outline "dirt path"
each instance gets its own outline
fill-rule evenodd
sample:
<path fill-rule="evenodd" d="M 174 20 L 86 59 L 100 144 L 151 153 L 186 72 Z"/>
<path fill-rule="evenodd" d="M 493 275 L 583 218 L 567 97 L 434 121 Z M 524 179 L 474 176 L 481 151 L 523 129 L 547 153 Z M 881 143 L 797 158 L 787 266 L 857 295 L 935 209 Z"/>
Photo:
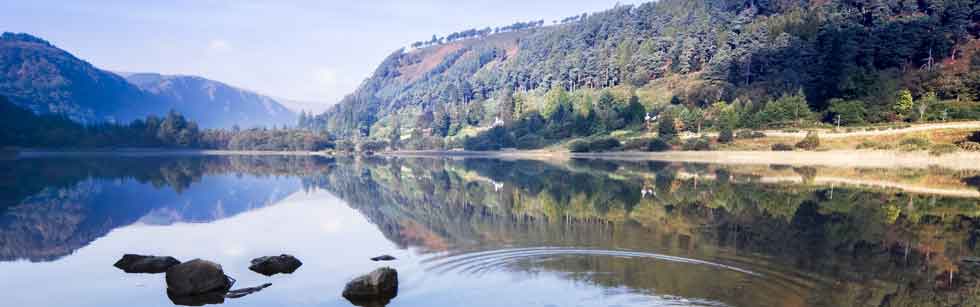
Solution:
<path fill-rule="evenodd" d="M 616 152 L 594 153 L 570 153 L 562 151 L 495 151 L 481 152 L 459 151 L 405 151 L 383 154 L 408 157 L 417 156 L 438 156 L 511 159 L 530 159 L 552 161 L 557 161 L 575 158 L 586 158 L 641 161 L 663 161 L 709 163 L 722 164 L 769 165 L 776 164 L 802 166 L 817 166 L 871 168 L 927 168 L 935 166 L 956 170 L 980 170 L 980 152 L 959 152 L 936 157 L 924 152 L 912 152 L 869 150 L 839 150 L 812 152 L 794 151 L 680 151 L 658 152 Z"/>
<path fill-rule="evenodd" d="M 837 132 L 833 132 L 829 129 L 811 129 L 820 133 L 820 138 L 827 139 L 889 135 L 901 134 L 934 130 L 951 129 L 980 129 L 980 121 L 969 121 L 967 122 L 933 123 L 929 124 L 917 124 L 907 128 L 869 131 Z M 804 138 L 807 132 L 805 128 L 798 132 L 784 132 L 780 130 L 762 130 L 761 132 L 765 133 L 767 137 L 781 137 Z M 683 138 L 691 138 L 698 137 L 698 134 L 686 133 L 681 136 Z M 704 133 L 711 137 L 717 137 L 718 132 Z M 864 128 L 855 128 L 859 130 Z"/>

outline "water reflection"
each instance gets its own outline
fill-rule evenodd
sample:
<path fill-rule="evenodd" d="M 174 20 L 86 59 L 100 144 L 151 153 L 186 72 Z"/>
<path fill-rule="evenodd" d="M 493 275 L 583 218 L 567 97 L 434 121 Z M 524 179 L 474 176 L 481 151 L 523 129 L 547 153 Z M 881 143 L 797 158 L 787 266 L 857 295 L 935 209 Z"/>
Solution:
<path fill-rule="evenodd" d="M 977 305 L 977 278 L 978 190 L 972 180 L 980 174 L 943 170 L 833 169 L 785 166 L 732 166 L 591 160 L 557 162 L 480 159 L 407 159 L 378 157 L 334 160 L 316 157 L 199 156 L 195 157 L 93 157 L 24 159 L 0 162 L 0 252 L 1 288 L 26 290 L 11 299 L 21 305 L 58 305 L 16 285 L 39 278 L 81 273 L 98 282 L 66 284 L 63 297 L 78 297 L 78 306 L 122 306 L 137 300 L 152 305 L 169 305 L 158 282 L 140 276 L 120 281 L 119 273 L 86 266 L 95 263 L 102 267 L 128 252 L 215 260 L 244 285 L 261 285 L 270 279 L 247 270 L 249 258 L 288 252 L 304 259 L 304 269 L 291 276 L 274 276 L 276 286 L 235 301 L 234 305 L 350 305 L 338 295 L 345 281 L 379 266 L 368 259 L 383 253 L 394 254 L 403 286 L 391 306 L 648 305 L 818 306 Z M 134 281 L 143 286 L 125 294 L 98 290 L 104 287 L 132 290 Z M 11 260 L 54 261 L 48 265 Z"/>

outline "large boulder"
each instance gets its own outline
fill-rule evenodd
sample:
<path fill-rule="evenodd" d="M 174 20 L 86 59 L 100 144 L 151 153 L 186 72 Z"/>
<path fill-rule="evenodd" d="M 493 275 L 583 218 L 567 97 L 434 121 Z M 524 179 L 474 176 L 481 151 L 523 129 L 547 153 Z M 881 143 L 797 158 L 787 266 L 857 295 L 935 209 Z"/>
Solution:
<path fill-rule="evenodd" d="M 387 267 L 377 269 L 370 273 L 356 278 L 347 283 L 343 291 L 342 295 L 352 303 L 356 305 L 384 305 L 397 295 L 398 287 L 398 283 L 397 270 Z"/>
<path fill-rule="evenodd" d="M 268 256 L 257 258 L 251 260 L 251 266 L 248 268 L 253 271 L 264 275 L 269 276 L 281 273 L 291 274 L 302 265 L 301 261 L 291 255 L 284 254 L 279 256 Z"/>
<path fill-rule="evenodd" d="M 181 263 L 173 257 L 165 256 L 151 256 L 131 254 L 125 254 L 122 258 L 115 263 L 114 266 L 128 273 L 164 273 L 171 267 Z"/>
<path fill-rule="evenodd" d="M 177 297 L 193 296 L 214 293 L 219 293 L 223 296 L 231 287 L 234 283 L 233 279 L 224 274 L 222 267 L 218 264 L 210 261 L 198 259 L 196 259 L 173 266 L 166 273 L 167 292 L 172 296 Z"/>

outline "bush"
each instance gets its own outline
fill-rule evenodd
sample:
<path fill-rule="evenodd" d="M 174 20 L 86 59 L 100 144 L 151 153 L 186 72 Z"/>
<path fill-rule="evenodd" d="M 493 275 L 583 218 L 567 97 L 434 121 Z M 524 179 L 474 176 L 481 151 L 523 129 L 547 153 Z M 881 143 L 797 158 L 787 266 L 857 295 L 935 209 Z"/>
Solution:
<path fill-rule="evenodd" d="M 756 131 L 743 130 L 736 132 L 735 138 L 738 139 L 745 139 L 762 138 L 766 136 L 764 133 Z"/>
<path fill-rule="evenodd" d="M 569 142 L 568 148 L 570 152 L 577 153 L 589 152 L 589 142 L 582 140 L 575 140 L 570 143 Z"/>
<path fill-rule="evenodd" d="M 857 145 L 856 149 L 876 149 L 883 144 L 874 141 L 865 141 Z"/>
<path fill-rule="evenodd" d="M 369 140 L 359 144 L 360 151 L 365 152 L 377 152 L 385 150 L 388 146 L 388 142 L 379 140 Z"/>
<path fill-rule="evenodd" d="M 344 140 L 340 140 L 335 143 L 335 146 L 336 150 L 344 152 L 353 152 L 356 148 L 354 143 L 350 141 Z"/>
<path fill-rule="evenodd" d="M 724 126 L 721 130 L 717 139 L 719 143 L 731 143 L 734 139 L 733 131 L 730 127 Z"/>
<path fill-rule="evenodd" d="M 815 131 L 809 131 L 804 139 L 799 142 L 795 144 L 795 147 L 805 150 L 813 150 L 817 148 L 820 144 L 818 133 Z"/>
<path fill-rule="evenodd" d="M 958 152 L 960 148 L 953 144 L 936 144 L 931 147 L 929 151 L 930 155 L 935 156 L 939 156 L 953 153 Z"/>
<path fill-rule="evenodd" d="M 633 138 L 635 139 L 630 139 L 624 142 L 622 146 L 622 150 L 642 151 L 646 149 L 651 138 Z"/>
<path fill-rule="evenodd" d="M 467 138 L 463 143 L 464 149 L 477 151 L 496 150 L 514 146 L 513 138 L 506 128 L 498 126 L 496 126 L 473 137 Z"/>
<path fill-rule="evenodd" d="M 683 146 L 682 145 L 683 150 L 692 151 L 706 151 L 711 150 L 711 145 L 710 140 L 707 136 L 703 136 L 698 138 L 693 138 L 686 140 Z"/>
<path fill-rule="evenodd" d="M 657 152 L 669 151 L 672 147 L 670 144 L 663 140 L 658 138 L 655 138 L 650 140 L 647 144 L 646 151 Z"/>
<path fill-rule="evenodd" d="M 907 138 L 900 141 L 899 145 L 902 150 L 907 151 L 928 150 L 931 144 L 929 140 L 922 138 L 915 137 L 911 138 Z"/>
<path fill-rule="evenodd" d="M 794 147 L 788 144 L 782 143 L 776 143 L 771 146 L 771 150 L 774 151 L 793 151 Z"/>
<path fill-rule="evenodd" d="M 980 152 L 980 143 L 976 142 L 968 141 L 957 142 L 956 144 L 959 148 L 965 151 L 978 152 Z"/>
<path fill-rule="evenodd" d="M 980 131 L 977 131 L 973 133 L 966 138 L 966 141 L 977 143 L 980 143 Z"/>
<path fill-rule="evenodd" d="M 601 138 L 590 142 L 589 146 L 589 150 L 593 152 L 599 152 L 611 150 L 620 147 L 621 143 L 617 139 L 609 137 L 604 137 L 606 138 Z"/>
<path fill-rule="evenodd" d="M 517 149 L 537 149 L 543 147 L 545 142 L 543 138 L 537 135 L 531 134 L 522 136 L 516 140 L 516 145 Z"/>

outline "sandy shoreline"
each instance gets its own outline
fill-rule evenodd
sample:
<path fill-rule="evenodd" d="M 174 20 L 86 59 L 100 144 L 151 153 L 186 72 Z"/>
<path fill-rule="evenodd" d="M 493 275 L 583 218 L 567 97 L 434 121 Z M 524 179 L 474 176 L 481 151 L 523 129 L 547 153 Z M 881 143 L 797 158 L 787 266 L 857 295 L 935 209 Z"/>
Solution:
<path fill-rule="evenodd" d="M 557 160 L 565 160 L 575 158 L 585 158 L 614 160 L 688 162 L 723 164 L 749 164 L 762 165 L 781 164 L 788 165 L 867 168 L 918 168 L 939 167 L 957 170 L 980 170 L 980 153 L 972 152 L 959 152 L 935 157 L 925 152 L 913 152 L 866 150 L 836 150 L 832 151 L 809 152 L 793 151 L 784 152 L 776 151 L 695 151 L 572 153 L 555 151 L 502 151 L 480 152 L 454 151 L 405 151 L 384 153 L 385 155 L 400 156 L 440 156 L 486 158 Z"/>
<path fill-rule="evenodd" d="M 776 164 L 806 166 L 846 167 L 865 168 L 918 168 L 939 167 L 956 170 L 980 170 L 980 152 L 959 152 L 935 157 L 925 152 L 912 152 L 869 150 L 842 150 L 807 152 L 797 151 L 692 151 L 573 153 L 562 151 L 533 150 L 527 151 L 503 151 L 402 151 L 377 153 L 381 155 L 403 157 L 448 157 L 471 158 L 524 159 L 556 161 L 580 158 L 635 161 L 654 161 L 767 165 Z M 129 157 L 152 156 L 229 155 L 251 155 L 332 156 L 326 152 L 294 151 L 243 151 L 221 150 L 174 150 L 152 149 L 124 149 L 120 150 L 74 151 L 40 150 L 24 150 L 16 152 L 16 158 L 27 158 L 69 156 L 125 156 Z"/>

